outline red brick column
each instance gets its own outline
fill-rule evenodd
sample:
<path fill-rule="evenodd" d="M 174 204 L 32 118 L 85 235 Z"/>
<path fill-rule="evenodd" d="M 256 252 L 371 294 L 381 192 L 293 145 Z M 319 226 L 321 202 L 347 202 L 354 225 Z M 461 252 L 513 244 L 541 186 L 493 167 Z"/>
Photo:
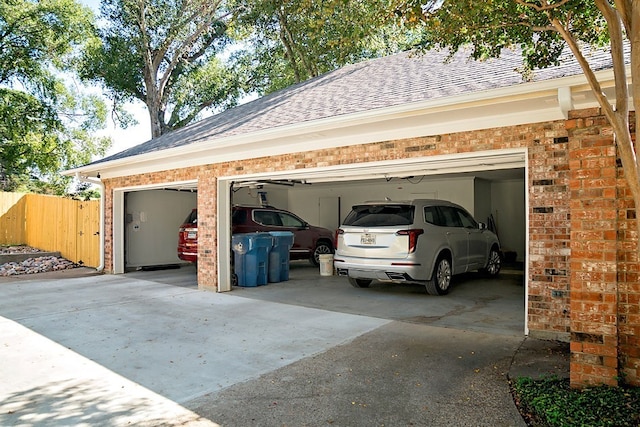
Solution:
<path fill-rule="evenodd" d="M 578 387 L 598 384 L 617 385 L 619 373 L 617 257 L 617 207 L 616 150 L 610 127 L 598 109 L 573 112 L 566 125 L 569 135 L 569 155 L 571 200 L 570 204 L 571 220 L 571 302 L 570 306 L 571 342 L 571 386 Z"/>
<path fill-rule="evenodd" d="M 217 205 L 217 186 L 216 169 L 203 171 L 199 174 L 198 181 L 198 285 L 199 289 L 215 291 L 218 285 L 217 252 L 218 244 L 216 227 L 218 222 Z"/>
<path fill-rule="evenodd" d="M 619 296 L 618 315 L 619 327 L 619 358 L 622 369 L 621 376 L 625 383 L 636 386 L 640 386 L 640 265 L 638 261 L 638 234 L 636 224 L 637 213 L 633 197 L 627 184 L 621 162 L 618 162 L 618 269 L 617 276 Z M 636 133 L 633 127 L 635 120 L 633 111 L 630 118 L 632 134 Z"/>
<path fill-rule="evenodd" d="M 636 386 L 640 386 L 640 277 L 637 247 L 638 242 L 636 224 L 636 214 L 635 204 L 626 183 L 623 169 L 619 166 L 618 175 L 618 226 L 618 279 L 619 303 L 618 307 L 619 331 L 619 342 L 620 362 L 623 370 L 622 375 L 625 383 Z"/>
<path fill-rule="evenodd" d="M 569 312 L 570 292 L 570 233 L 571 227 L 569 175 L 568 139 L 564 123 L 561 129 L 546 129 L 548 137 L 535 140 L 533 145 L 529 147 L 529 176 L 528 180 L 529 202 L 529 277 L 527 281 L 528 295 L 528 324 L 530 335 L 537 338 L 566 341 L 570 340 L 570 316 Z"/>

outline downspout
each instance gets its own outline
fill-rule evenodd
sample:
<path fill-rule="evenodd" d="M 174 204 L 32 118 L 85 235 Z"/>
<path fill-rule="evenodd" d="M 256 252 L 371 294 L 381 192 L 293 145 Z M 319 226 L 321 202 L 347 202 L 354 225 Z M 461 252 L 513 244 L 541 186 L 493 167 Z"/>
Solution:
<path fill-rule="evenodd" d="M 76 173 L 76 179 L 82 182 L 86 182 L 94 184 L 100 186 L 100 217 L 99 224 L 100 246 L 100 252 L 99 256 L 100 260 L 100 265 L 95 269 L 99 272 L 104 272 L 105 256 L 105 236 L 104 229 L 105 215 L 104 211 L 105 201 L 105 186 L 103 182 L 98 178 L 93 178 L 85 176 L 81 176 L 77 171 Z"/>

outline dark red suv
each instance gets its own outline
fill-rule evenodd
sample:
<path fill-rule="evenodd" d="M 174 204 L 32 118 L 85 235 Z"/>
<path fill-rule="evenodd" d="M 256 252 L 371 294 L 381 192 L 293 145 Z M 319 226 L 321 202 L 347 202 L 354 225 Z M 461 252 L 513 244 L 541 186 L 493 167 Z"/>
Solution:
<path fill-rule="evenodd" d="M 334 253 L 333 240 L 333 232 L 327 229 L 310 225 L 293 213 L 272 207 L 248 206 L 233 206 L 232 221 L 232 234 L 245 233 L 279 231 L 289 231 L 294 233 L 294 244 L 290 251 L 290 260 L 309 259 L 315 266 L 319 265 L 319 255 Z M 182 260 L 190 262 L 197 262 L 197 211 L 195 208 L 189 215 L 179 230 L 178 249 L 178 257 Z"/>
<path fill-rule="evenodd" d="M 184 261 L 197 263 L 197 209 L 193 209 L 180 227 L 179 229 L 178 244 L 177 253 L 178 251 L 178 258 Z"/>

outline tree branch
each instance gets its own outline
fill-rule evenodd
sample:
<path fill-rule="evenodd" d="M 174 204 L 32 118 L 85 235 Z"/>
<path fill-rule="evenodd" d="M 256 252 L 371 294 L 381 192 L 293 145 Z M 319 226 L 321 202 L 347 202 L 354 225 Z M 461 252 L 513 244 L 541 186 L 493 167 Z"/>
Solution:
<path fill-rule="evenodd" d="M 294 52 L 292 47 L 293 39 L 291 34 L 290 34 L 284 13 L 279 7 L 277 11 L 276 10 L 279 26 L 279 35 L 282 42 L 284 46 L 290 61 L 296 83 L 298 83 L 301 81 L 301 77 L 299 69 L 297 63 L 297 59 Z"/>
<path fill-rule="evenodd" d="M 158 90 L 160 94 L 164 93 L 164 89 L 172 74 L 174 69 L 182 58 L 185 52 L 188 51 L 214 21 L 221 19 L 230 14 L 226 14 L 218 18 L 215 13 L 221 1 L 218 1 L 212 4 L 208 3 L 204 4 L 212 8 L 206 12 L 206 19 L 200 23 L 192 34 L 177 47 L 163 75 L 158 84 Z M 204 14 L 206 7 L 205 7 L 199 11 Z M 193 16 L 198 16 L 194 10 Z M 211 40 L 208 46 L 212 44 L 214 40 Z"/>
<path fill-rule="evenodd" d="M 633 34 L 633 13 L 632 0 L 615 0 L 614 2 L 615 6 L 619 13 L 623 23 L 625 27 L 625 31 L 627 35 L 631 36 Z"/>
<path fill-rule="evenodd" d="M 218 20 L 230 15 L 230 12 L 219 17 L 215 18 L 215 13 L 221 3 L 221 0 L 217 0 L 213 2 L 200 2 L 200 6 L 196 8 L 188 15 L 183 16 L 185 8 L 183 6 L 178 14 L 183 18 L 170 28 L 164 41 L 158 49 L 156 55 L 157 63 L 153 65 L 158 69 L 160 64 L 167 53 L 171 45 L 175 40 L 175 36 L 181 28 L 185 28 L 190 24 L 205 18 L 193 34 L 196 34 L 196 40 L 213 21 Z M 183 52 L 193 43 L 190 39 L 184 41 L 176 50 L 176 52 Z"/>
<path fill-rule="evenodd" d="M 544 6 L 540 6 L 521 0 L 516 0 L 518 4 L 532 8 L 536 10 L 543 10 L 547 16 L 551 25 L 561 36 L 565 41 L 581 67 L 593 91 L 596 98 L 608 119 L 612 121 L 615 119 L 615 112 L 608 99 L 604 93 L 599 82 L 596 77 L 588 62 L 582 53 L 577 41 L 573 36 L 568 28 L 563 25 L 558 18 L 554 17 L 550 12 L 553 8 L 549 6 L 558 6 L 567 2 L 568 0 L 563 1 L 554 5 L 550 5 L 544 0 L 540 3 Z M 598 1 L 607 1 L 605 0 L 595 0 Z"/>
<path fill-rule="evenodd" d="M 517 3 L 523 6 L 531 8 L 539 12 L 544 12 L 561 7 L 566 4 L 572 0 L 563 0 L 557 3 L 549 4 L 546 0 L 542 0 L 540 3 L 541 5 L 539 6 L 534 3 L 531 3 L 525 0 L 516 0 Z"/>
<path fill-rule="evenodd" d="M 622 22 L 619 13 L 611 6 L 607 0 L 595 0 L 596 5 L 603 15 L 608 24 L 610 38 L 611 52 L 615 82 L 616 98 L 616 111 L 625 117 L 628 117 L 628 93 L 626 73 L 626 68 L 623 47 L 623 35 L 621 26 Z"/>

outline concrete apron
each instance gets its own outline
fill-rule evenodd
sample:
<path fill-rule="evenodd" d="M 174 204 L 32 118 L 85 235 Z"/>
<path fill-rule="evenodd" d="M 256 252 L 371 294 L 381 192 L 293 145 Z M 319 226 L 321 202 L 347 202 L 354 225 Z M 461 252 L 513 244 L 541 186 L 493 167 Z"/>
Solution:
<path fill-rule="evenodd" d="M 201 291 L 122 276 L 107 275 L 60 280 L 24 280 L 0 284 L 0 425 L 207 425 L 216 425 L 184 408 L 180 404 L 253 378 L 339 345 L 386 324 L 389 320 L 321 310 Z"/>

